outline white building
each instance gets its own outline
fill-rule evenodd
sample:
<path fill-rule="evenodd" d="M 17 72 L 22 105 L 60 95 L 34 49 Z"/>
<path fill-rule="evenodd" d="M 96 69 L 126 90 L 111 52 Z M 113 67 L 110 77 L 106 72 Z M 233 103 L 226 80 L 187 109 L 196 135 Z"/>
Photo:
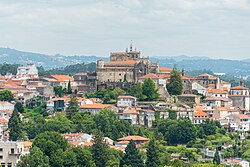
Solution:
<path fill-rule="evenodd" d="M 34 64 L 27 64 L 29 65 L 25 66 L 18 67 L 16 77 L 17 79 L 24 80 L 32 78 L 38 78 L 38 70 Z"/>
<path fill-rule="evenodd" d="M 118 106 L 119 110 L 123 110 L 128 107 L 135 107 L 136 105 L 137 100 L 136 97 L 130 96 L 119 96 L 117 100 L 117 108 Z"/>
<path fill-rule="evenodd" d="M 250 116 L 248 116 L 244 114 L 232 114 L 234 115 L 230 115 L 228 118 L 230 126 L 233 130 L 243 132 L 247 132 L 249 131 L 250 117 Z"/>
<path fill-rule="evenodd" d="M 7 101 L 0 101 L 0 108 L 1 112 L 2 110 L 7 111 L 5 110 L 12 111 L 14 110 L 14 104 Z"/>
<path fill-rule="evenodd" d="M 0 142 L 0 165 L 3 167 L 12 167 L 16 166 L 17 162 L 19 161 L 21 156 L 24 155 L 24 146 L 23 142 L 15 141 L 17 142 L 8 141 L 2 142 L 4 141 Z"/>

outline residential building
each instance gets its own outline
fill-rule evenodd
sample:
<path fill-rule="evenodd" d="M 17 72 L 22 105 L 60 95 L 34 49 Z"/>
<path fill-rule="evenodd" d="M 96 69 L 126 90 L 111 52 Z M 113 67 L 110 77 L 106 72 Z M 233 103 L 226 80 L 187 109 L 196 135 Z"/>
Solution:
<path fill-rule="evenodd" d="M 14 109 L 14 105 L 16 105 L 12 103 L 7 101 L 0 101 L 0 111 L 13 111 Z"/>
<path fill-rule="evenodd" d="M 118 96 L 117 101 L 117 106 L 119 110 L 119 111 L 123 111 L 124 110 L 128 107 L 136 107 L 137 103 L 137 98 L 132 96 Z"/>
<path fill-rule="evenodd" d="M 0 165 L 3 167 L 15 167 L 17 163 L 20 159 L 21 156 L 24 155 L 24 146 L 23 142 L 19 141 L 11 142 L 13 141 L 4 141 L 0 142 Z"/>
<path fill-rule="evenodd" d="M 112 110 L 116 112 L 118 112 L 117 106 L 116 108 L 115 106 L 108 104 L 82 104 L 84 105 L 80 106 L 80 112 L 88 112 L 92 114 L 95 114 L 100 112 L 100 110 L 104 109 L 108 109 Z"/>
<path fill-rule="evenodd" d="M 237 86 L 232 88 L 231 88 L 229 92 L 229 98 L 232 100 L 234 108 L 235 107 L 240 107 L 245 108 L 248 112 L 250 109 L 250 98 L 249 89 L 245 87 L 241 86 Z"/>
<path fill-rule="evenodd" d="M 38 78 L 38 71 L 35 65 L 33 64 L 29 64 L 26 66 L 22 66 L 18 67 L 17 71 L 16 78 L 20 80 L 25 80 L 33 78 Z"/>
<path fill-rule="evenodd" d="M 135 143 L 137 147 L 139 147 L 149 141 L 149 139 L 144 137 L 138 136 L 127 136 L 122 138 L 116 139 L 119 141 L 123 141 L 123 144 L 119 143 L 119 144 L 115 146 L 125 146 L 125 142 L 128 144 L 130 140 L 133 140 Z"/>
<path fill-rule="evenodd" d="M 200 102 L 200 96 L 193 94 L 183 94 L 178 96 L 178 101 L 185 103 L 190 103 L 199 104 Z"/>

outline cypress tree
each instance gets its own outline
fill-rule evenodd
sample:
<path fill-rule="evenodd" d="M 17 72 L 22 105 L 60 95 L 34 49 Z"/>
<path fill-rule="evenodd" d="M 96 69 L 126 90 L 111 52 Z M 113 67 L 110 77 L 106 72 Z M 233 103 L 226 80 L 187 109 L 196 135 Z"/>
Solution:
<path fill-rule="evenodd" d="M 106 166 L 108 159 L 108 146 L 104 143 L 103 138 L 103 136 L 101 135 L 96 135 L 94 141 L 94 143 L 92 147 L 92 151 L 91 149 L 93 159 L 96 166 L 97 167 L 102 167 Z"/>
<path fill-rule="evenodd" d="M 129 166 L 130 165 L 132 167 L 144 167 L 144 164 L 142 159 L 137 148 L 136 147 L 136 146 L 133 140 L 130 140 L 130 141 L 125 150 L 125 154 L 122 159 L 120 165 L 120 167 L 123 167 L 125 165 Z"/>
<path fill-rule="evenodd" d="M 160 165 L 159 154 L 157 146 L 154 139 L 150 140 L 147 150 L 147 156 L 146 167 L 158 167 Z"/>
<path fill-rule="evenodd" d="M 220 157 L 219 152 L 217 147 L 216 150 L 213 160 L 213 163 L 218 165 L 219 163 L 220 165 Z"/>
<path fill-rule="evenodd" d="M 183 86 L 180 72 L 178 70 L 177 71 L 176 64 L 171 72 L 170 81 L 168 85 L 167 84 L 167 89 L 170 95 L 178 95 L 182 94 Z"/>
<path fill-rule="evenodd" d="M 72 93 L 71 82 L 69 79 L 67 91 L 69 95 L 70 94 Z"/>
<path fill-rule="evenodd" d="M 9 139 L 12 141 L 16 141 L 22 139 L 23 137 L 22 129 L 22 125 L 21 121 L 19 117 L 18 111 L 16 110 L 14 110 L 8 124 L 8 127 L 10 131 L 9 135 Z"/>

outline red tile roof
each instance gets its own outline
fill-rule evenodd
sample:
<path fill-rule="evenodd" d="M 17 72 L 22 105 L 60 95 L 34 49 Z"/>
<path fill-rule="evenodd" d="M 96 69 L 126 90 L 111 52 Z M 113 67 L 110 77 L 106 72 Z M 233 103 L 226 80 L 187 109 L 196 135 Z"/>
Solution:
<path fill-rule="evenodd" d="M 66 82 L 71 81 L 71 82 L 75 80 L 71 77 L 67 75 L 57 74 L 52 74 L 50 75 L 58 81 L 61 82 Z"/>
<path fill-rule="evenodd" d="M 144 137 L 138 136 L 128 136 L 126 137 L 125 137 L 117 139 L 119 141 L 128 141 L 132 140 L 137 141 L 149 141 L 149 139 Z"/>
<path fill-rule="evenodd" d="M 110 104 L 85 104 L 83 105 L 79 108 L 88 109 L 101 109 L 111 106 Z"/>
<path fill-rule="evenodd" d="M 247 90 L 249 89 L 243 86 L 237 86 L 230 89 L 233 90 Z"/>

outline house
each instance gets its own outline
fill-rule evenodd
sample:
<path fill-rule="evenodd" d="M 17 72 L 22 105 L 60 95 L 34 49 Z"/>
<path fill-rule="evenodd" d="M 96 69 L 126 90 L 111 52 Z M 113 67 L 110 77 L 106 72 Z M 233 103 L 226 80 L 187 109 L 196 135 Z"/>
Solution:
<path fill-rule="evenodd" d="M 196 109 L 194 113 L 193 123 L 196 124 L 200 124 L 207 120 L 208 119 L 208 115 L 204 112 L 203 113 L 202 109 L 198 108 L 200 109 Z"/>
<path fill-rule="evenodd" d="M 245 108 L 248 112 L 250 109 L 250 96 L 249 89 L 245 87 L 241 86 L 237 86 L 232 88 L 231 88 L 229 92 L 229 98 L 232 100 L 234 108 L 235 107 L 240 107 Z"/>
<path fill-rule="evenodd" d="M 118 144 L 119 146 L 122 145 L 124 146 L 126 144 L 124 143 L 129 143 L 130 140 L 133 140 L 135 143 L 137 147 L 139 147 L 149 141 L 149 139 L 144 137 L 138 136 L 127 136 L 122 138 L 116 139 L 120 142 L 121 141 L 123 141 L 123 144 L 121 143 Z"/>
<path fill-rule="evenodd" d="M 240 158 L 238 159 L 230 159 L 226 161 L 232 166 L 236 165 L 240 165 L 242 167 L 249 167 L 249 162 L 241 159 Z"/>
<path fill-rule="evenodd" d="M 207 109 L 215 109 L 217 107 L 230 107 L 232 105 L 232 101 L 228 98 L 218 97 L 207 97 L 204 101 L 206 105 Z"/>
<path fill-rule="evenodd" d="M 6 111 L 6 110 L 9 111 L 13 111 L 14 109 L 14 104 L 7 101 L 0 101 L 0 110 L 3 111 L 3 110 Z"/>
<path fill-rule="evenodd" d="M 80 112 L 88 112 L 92 114 L 95 114 L 100 112 L 100 110 L 105 109 L 110 109 L 116 112 L 118 111 L 117 107 L 114 106 L 109 104 L 82 104 L 84 105 L 80 106 Z"/>
<path fill-rule="evenodd" d="M 51 75 L 47 77 L 44 77 L 40 80 L 42 80 L 44 84 L 54 86 L 52 87 L 57 86 L 62 86 L 63 88 L 67 88 L 70 81 L 71 85 L 71 86 L 75 86 L 74 79 L 74 78 L 67 75 L 59 74 L 51 74 Z"/>
<path fill-rule="evenodd" d="M 205 152 L 205 156 L 211 158 L 213 158 L 215 155 L 216 150 L 210 150 L 207 148 Z M 220 153 L 219 152 L 219 154 L 220 154 Z"/>
<path fill-rule="evenodd" d="M 192 81 L 192 91 L 198 93 L 196 94 L 201 94 L 205 96 L 207 92 L 206 88 L 202 86 L 198 83 L 194 81 L 193 83 Z"/>
<path fill-rule="evenodd" d="M 0 165 L 3 167 L 12 167 L 16 166 L 17 163 L 20 159 L 23 154 L 24 156 L 24 143 L 19 141 L 14 141 L 16 142 L 10 141 L 1 141 L 0 144 Z"/>
<path fill-rule="evenodd" d="M 26 155 L 30 153 L 30 149 L 32 148 L 32 142 L 30 141 L 25 141 L 23 142 L 24 148 L 24 154 Z"/>
<path fill-rule="evenodd" d="M 234 130 L 237 131 L 242 132 L 244 133 L 249 131 L 250 117 L 250 116 L 243 114 L 232 114 L 234 115 L 230 115 L 228 118 L 230 127 Z"/>
<path fill-rule="evenodd" d="M 29 64 L 26 66 L 21 66 L 17 68 L 17 71 L 16 78 L 20 80 L 25 80 L 33 78 L 38 78 L 38 70 L 34 64 Z"/>
<path fill-rule="evenodd" d="M 117 106 L 119 110 L 119 111 L 123 110 L 128 107 L 136 107 L 137 103 L 137 98 L 132 96 L 118 96 L 117 101 Z"/>
<path fill-rule="evenodd" d="M 215 97 L 228 98 L 228 92 L 225 91 L 221 89 L 217 89 L 207 88 L 207 91 L 206 96 L 209 97 Z"/>
<path fill-rule="evenodd" d="M 200 102 L 200 96 L 193 94 L 183 94 L 178 96 L 178 101 L 185 103 L 190 103 L 199 104 Z"/>

